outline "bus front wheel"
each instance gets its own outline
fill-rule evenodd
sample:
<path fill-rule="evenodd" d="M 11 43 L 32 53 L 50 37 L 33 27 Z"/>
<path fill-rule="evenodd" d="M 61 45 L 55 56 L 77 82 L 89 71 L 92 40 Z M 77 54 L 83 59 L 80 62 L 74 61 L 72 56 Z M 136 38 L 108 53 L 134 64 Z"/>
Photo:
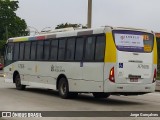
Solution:
<path fill-rule="evenodd" d="M 24 90 L 26 86 L 21 84 L 21 82 L 20 75 L 18 73 L 15 78 L 15 81 L 16 89 L 20 90 Z"/>
<path fill-rule="evenodd" d="M 108 93 L 100 93 L 97 92 L 93 93 L 93 96 L 96 98 L 107 98 L 111 95 Z"/>

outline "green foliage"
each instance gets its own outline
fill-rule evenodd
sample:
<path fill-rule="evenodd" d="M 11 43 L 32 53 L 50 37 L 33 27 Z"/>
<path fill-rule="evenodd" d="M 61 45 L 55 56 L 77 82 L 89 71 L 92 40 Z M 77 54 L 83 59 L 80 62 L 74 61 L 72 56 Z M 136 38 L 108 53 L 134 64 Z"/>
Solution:
<path fill-rule="evenodd" d="M 0 56 L 3 55 L 4 55 L 4 51 L 6 42 L 6 40 L 0 40 Z"/>
<path fill-rule="evenodd" d="M 64 23 L 57 25 L 55 29 L 68 28 L 69 27 L 78 28 L 82 27 L 82 28 L 86 29 L 87 27 L 80 24 L 76 24 L 66 23 L 62 24 Z"/>
<path fill-rule="evenodd" d="M 25 31 L 27 27 L 27 25 L 24 19 L 22 19 L 16 15 L 15 11 L 19 8 L 18 3 L 18 1 L 2 0 L 0 0 L 0 40 L 4 40 L 10 37 L 16 37 L 26 35 L 29 33 Z"/>

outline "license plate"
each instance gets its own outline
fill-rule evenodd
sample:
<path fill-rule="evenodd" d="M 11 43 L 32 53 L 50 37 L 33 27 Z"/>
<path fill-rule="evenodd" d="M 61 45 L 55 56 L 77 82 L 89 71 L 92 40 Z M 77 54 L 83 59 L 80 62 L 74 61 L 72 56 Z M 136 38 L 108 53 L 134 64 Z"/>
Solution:
<path fill-rule="evenodd" d="M 138 82 L 138 78 L 130 78 L 130 82 Z"/>

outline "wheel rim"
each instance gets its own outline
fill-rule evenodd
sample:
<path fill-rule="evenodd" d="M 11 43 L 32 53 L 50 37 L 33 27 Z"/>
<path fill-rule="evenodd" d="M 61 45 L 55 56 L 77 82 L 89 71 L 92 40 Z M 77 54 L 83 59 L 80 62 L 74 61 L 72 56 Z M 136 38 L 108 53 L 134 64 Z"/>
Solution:
<path fill-rule="evenodd" d="M 67 91 L 67 85 L 63 82 L 61 85 L 61 89 L 60 89 L 62 94 L 65 95 Z"/>
<path fill-rule="evenodd" d="M 16 86 L 19 87 L 21 85 L 20 78 L 17 78 L 16 81 Z"/>

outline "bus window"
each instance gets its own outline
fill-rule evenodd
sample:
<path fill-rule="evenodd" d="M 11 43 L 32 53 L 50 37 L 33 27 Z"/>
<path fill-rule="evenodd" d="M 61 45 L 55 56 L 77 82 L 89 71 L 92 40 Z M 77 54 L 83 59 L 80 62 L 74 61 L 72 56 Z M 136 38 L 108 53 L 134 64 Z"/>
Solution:
<path fill-rule="evenodd" d="M 103 61 L 104 60 L 105 46 L 105 36 L 97 36 L 96 43 L 95 57 L 95 60 L 98 61 Z"/>
<path fill-rule="evenodd" d="M 51 41 L 51 45 L 50 52 L 51 50 L 50 56 L 50 60 L 57 60 L 57 56 L 58 48 L 58 40 L 53 40 Z"/>
<path fill-rule="evenodd" d="M 24 52 L 25 56 L 24 54 L 24 60 L 29 60 L 30 58 L 30 48 L 31 44 L 30 46 L 31 43 L 30 42 L 26 42 L 25 45 L 25 54 Z"/>
<path fill-rule="evenodd" d="M 51 41 L 48 40 L 44 41 L 44 60 L 48 60 L 49 59 L 50 47 L 50 42 Z"/>
<path fill-rule="evenodd" d="M 74 60 L 74 56 L 75 46 L 75 38 L 68 38 L 67 43 L 67 47 L 66 52 L 67 50 L 66 55 L 66 60 Z"/>
<path fill-rule="evenodd" d="M 89 61 L 93 61 L 94 60 L 94 56 L 95 44 L 95 37 L 88 37 L 86 41 L 85 49 L 85 53 L 84 60 Z"/>
<path fill-rule="evenodd" d="M 116 46 L 119 51 L 135 52 L 144 52 L 148 53 L 152 52 L 153 46 L 154 36 L 151 34 L 149 33 L 134 31 L 120 30 L 117 30 L 113 31 L 113 32 Z"/>
<path fill-rule="evenodd" d="M 83 54 L 84 42 L 84 38 L 77 38 L 76 43 L 75 56 L 75 60 L 80 61 L 83 59 Z"/>
<path fill-rule="evenodd" d="M 31 60 L 35 60 L 36 56 L 36 42 L 32 42 L 31 45 Z"/>
<path fill-rule="evenodd" d="M 20 60 L 23 60 L 24 54 L 24 43 L 20 43 L 20 57 L 19 55 Z"/>
<path fill-rule="evenodd" d="M 6 55 L 5 59 L 8 60 L 12 60 L 13 56 L 13 50 L 14 44 L 13 43 L 9 43 L 7 46 Z"/>
<path fill-rule="evenodd" d="M 42 60 L 43 58 L 43 41 L 38 41 L 37 44 L 37 60 Z"/>
<path fill-rule="evenodd" d="M 19 43 L 15 43 L 14 48 L 14 55 L 13 60 L 18 60 L 19 56 Z"/>
<path fill-rule="evenodd" d="M 65 49 L 66 43 L 66 39 L 62 39 L 58 41 L 60 42 L 59 43 L 58 56 L 58 60 L 64 60 L 65 56 Z"/>

